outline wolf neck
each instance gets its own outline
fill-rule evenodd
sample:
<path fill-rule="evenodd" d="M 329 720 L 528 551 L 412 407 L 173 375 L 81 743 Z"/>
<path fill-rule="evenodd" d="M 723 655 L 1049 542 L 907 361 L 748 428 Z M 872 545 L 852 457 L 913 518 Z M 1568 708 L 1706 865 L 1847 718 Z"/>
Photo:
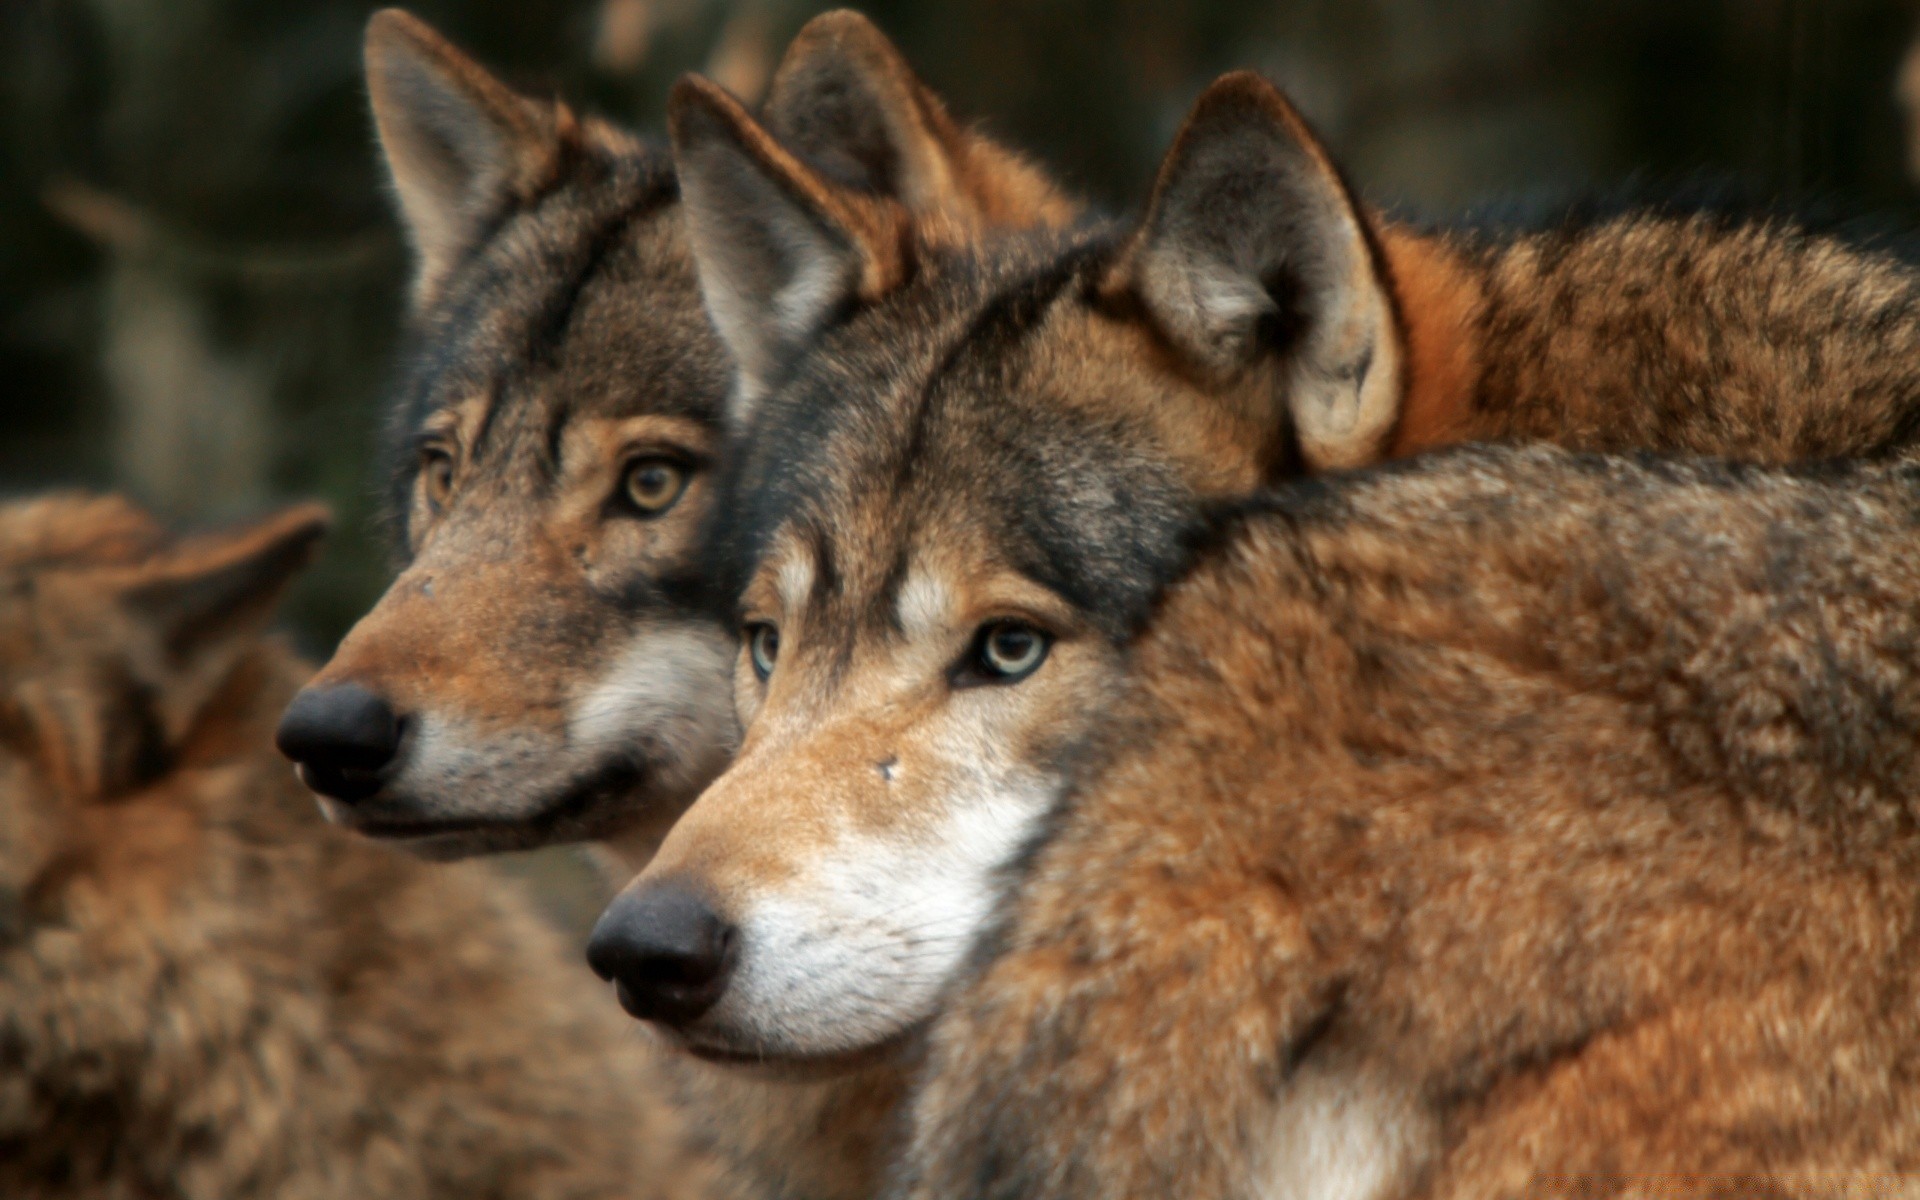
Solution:
<path fill-rule="evenodd" d="M 1479 431 L 1473 428 L 1474 398 L 1480 382 L 1483 361 L 1476 327 L 1486 299 L 1482 282 L 1463 257 L 1441 238 L 1383 221 L 1380 225 L 1380 243 L 1400 311 L 1407 343 L 1407 388 L 1400 419 L 1387 453 L 1394 458 L 1473 438 Z"/>

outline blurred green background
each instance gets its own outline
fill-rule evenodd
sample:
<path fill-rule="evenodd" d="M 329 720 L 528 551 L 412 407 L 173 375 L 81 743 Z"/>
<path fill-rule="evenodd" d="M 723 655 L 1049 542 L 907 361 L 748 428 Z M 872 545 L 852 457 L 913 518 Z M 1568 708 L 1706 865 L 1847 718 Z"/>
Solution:
<path fill-rule="evenodd" d="M 0 4 L 0 486 L 11 493 L 65 482 L 125 488 L 171 515 L 214 518 L 256 511 L 281 496 L 323 496 L 342 514 L 341 534 L 294 601 L 293 619 L 308 650 L 321 654 L 383 586 L 386 570 L 370 468 L 388 362 L 401 321 L 405 252 L 386 205 L 359 73 L 359 33 L 372 5 L 331 0 L 7 0 Z M 1136 0 L 878 0 L 867 7 L 958 110 L 1041 155 L 1090 196 L 1118 208 L 1136 199 L 1186 105 L 1214 74 L 1255 65 L 1285 84 L 1340 151 L 1364 193 L 1438 215 L 1494 196 L 1713 170 L 1773 191 L 1836 196 L 1907 219 L 1913 195 L 1895 79 L 1915 21 L 1913 0 Z M 784 0 L 431 0 L 415 10 L 520 86 L 559 93 L 644 130 L 658 130 L 666 84 L 680 71 L 703 68 L 743 92 L 756 90 L 788 36 L 821 6 Z"/>

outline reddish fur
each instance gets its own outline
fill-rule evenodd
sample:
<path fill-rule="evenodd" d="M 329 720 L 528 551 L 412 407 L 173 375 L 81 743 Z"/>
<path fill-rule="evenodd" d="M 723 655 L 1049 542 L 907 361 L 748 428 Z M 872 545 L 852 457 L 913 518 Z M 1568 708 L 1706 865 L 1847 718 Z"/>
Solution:
<path fill-rule="evenodd" d="M 307 668 L 255 629 L 301 557 L 315 519 L 309 511 L 249 534 L 177 543 L 125 504 L 64 498 L 0 509 L 0 941 L 0 1043 L 9 1062 L 0 1086 L 0 1194 L 30 1198 L 183 1196 L 337 1198 L 690 1196 L 708 1194 L 707 1170 L 661 1098 L 668 1080 L 578 964 L 575 954 L 503 880 L 483 868 L 434 868 L 327 828 L 270 743 L 273 724 Z M 156 583 L 265 562 L 257 591 L 217 611 L 164 626 L 149 598 Z"/>
<path fill-rule="evenodd" d="M 1461 440 L 1470 428 L 1472 399 L 1479 382 L 1479 355 L 1475 325 L 1482 297 L 1477 281 L 1461 261 L 1436 240 L 1390 224 L 1382 224 L 1379 233 L 1389 277 L 1404 322 L 1408 357 L 1408 379 L 1401 414 L 1387 455 L 1397 458 Z"/>
<path fill-rule="evenodd" d="M 1025 881 L 979 977 L 960 990 L 940 1027 L 918 1110 L 909 1196 L 1246 1195 L 1278 1104 L 1308 1071 L 1365 1071 L 1406 1090 L 1425 1123 L 1395 1196 L 1592 1195 L 1899 1195 L 1920 1168 L 1920 956 L 1920 825 L 1915 815 L 1920 727 L 1920 536 L 1910 472 L 1827 479 L 1573 460 L 1553 452 L 1480 451 L 1294 498 L 1243 521 L 1172 595 L 1134 655 L 1133 687 Z"/>

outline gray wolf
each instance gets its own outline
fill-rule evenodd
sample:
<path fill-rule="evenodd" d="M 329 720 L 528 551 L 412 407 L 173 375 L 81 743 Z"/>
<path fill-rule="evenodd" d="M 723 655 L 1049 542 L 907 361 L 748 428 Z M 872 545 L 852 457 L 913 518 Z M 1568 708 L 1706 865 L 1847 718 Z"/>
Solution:
<path fill-rule="evenodd" d="M 374 115 L 416 259 L 412 343 L 395 400 L 389 451 L 390 509 L 403 569 L 291 708 L 278 739 L 337 822 L 439 858 L 588 838 L 618 842 L 639 862 L 678 812 L 723 765 L 737 737 L 727 686 L 733 640 L 710 612 L 700 530 L 710 506 L 730 364 L 701 306 L 668 152 L 556 102 L 518 95 L 416 19 L 391 9 L 369 21 L 365 51 Z M 952 119 L 880 32 L 858 14 L 834 11 L 808 23 L 772 81 L 766 117 L 850 190 L 897 197 L 911 210 L 956 229 L 1067 222 L 1078 211 L 1034 167 Z"/>
<path fill-rule="evenodd" d="M 1208 89 L 1172 145 L 1141 220 L 1107 229 L 1011 233 L 970 241 L 812 170 L 720 90 L 693 80 L 678 89 L 671 123 L 701 279 L 743 368 L 731 411 L 743 434 L 718 536 L 742 632 L 734 689 L 745 736 L 739 756 L 669 833 L 656 858 L 604 915 L 589 954 L 629 1007 L 698 1055 L 831 1066 L 911 1044 L 997 901 L 1002 873 L 1041 828 L 1093 714 L 1126 685 L 1130 643 L 1188 560 L 1190 539 L 1208 508 L 1310 472 L 1363 464 L 1454 440 L 1552 440 L 1575 448 L 1723 454 L 1763 463 L 1909 452 L 1920 422 L 1920 272 L 1888 250 L 1786 219 L 1655 208 L 1572 215 L 1544 230 L 1422 231 L 1394 225 L 1357 202 L 1326 151 L 1271 84 L 1237 73 Z"/>

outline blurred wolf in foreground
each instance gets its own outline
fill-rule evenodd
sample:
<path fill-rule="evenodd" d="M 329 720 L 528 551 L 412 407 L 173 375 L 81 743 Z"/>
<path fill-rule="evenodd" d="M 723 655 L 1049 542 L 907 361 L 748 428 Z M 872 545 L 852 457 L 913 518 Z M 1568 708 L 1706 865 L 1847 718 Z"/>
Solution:
<path fill-rule="evenodd" d="M 567 1200 L 694 1195 L 701 1184 L 628 1026 L 584 976 L 569 950 L 498 878 L 474 868 L 436 868 L 327 827 L 270 743 L 274 722 L 307 669 L 258 630 L 325 527 L 317 509 L 296 509 L 237 533 L 173 539 L 123 501 L 66 496 L 0 507 L 0 1194 L 12 1200 L 79 1198 Z"/>

